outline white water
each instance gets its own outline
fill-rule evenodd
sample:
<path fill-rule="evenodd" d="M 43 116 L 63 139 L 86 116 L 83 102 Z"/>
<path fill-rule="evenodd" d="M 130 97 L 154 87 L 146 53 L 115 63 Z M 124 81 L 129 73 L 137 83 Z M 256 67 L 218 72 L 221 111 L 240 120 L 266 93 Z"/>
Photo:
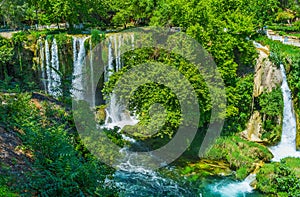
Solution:
<path fill-rule="evenodd" d="M 116 67 L 116 71 L 119 66 L 118 63 L 119 63 L 118 58 L 119 48 L 117 40 L 117 36 L 116 34 L 113 38 L 114 46 L 115 61 Z"/>
<path fill-rule="evenodd" d="M 45 41 L 45 48 L 42 47 L 41 56 L 41 61 L 44 62 L 44 52 L 42 51 L 45 51 L 45 58 L 46 66 L 45 71 L 42 72 L 44 73 L 42 76 L 44 85 L 47 93 L 53 96 L 58 96 L 60 91 L 59 86 L 60 88 L 61 79 L 59 73 L 58 75 L 59 69 L 59 63 L 58 48 L 57 43 L 55 39 L 53 39 L 52 44 L 50 49 L 50 47 L 47 38 Z M 44 67 L 44 63 L 42 63 L 42 67 Z"/>
<path fill-rule="evenodd" d="M 115 128 L 113 127 L 119 127 L 121 130 L 124 126 L 129 125 L 134 125 L 138 123 L 138 121 L 135 117 L 130 115 L 129 111 L 126 110 L 125 107 L 119 104 L 118 105 L 117 99 L 115 94 L 112 94 L 110 98 L 110 101 L 107 109 L 106 110 L 106 114 L 105 127 L 111 129 Z"/>
<path fill-rule="evenodd" d="M 135 41 L 134 34 L 131 34 L 131 38 L 132 48 L 133 50 L 135 46 L 134 43 Z"/>
<path fill-rule="evenodd" d="M 45 49 L 42 41 L 40 39 L 39 44 L 40 49 L 39 54 L 40 60 L 41 74 L 41 78 L 43 85 L 43 89 L 44 87 L 45 92 L 47 92 L 46 75 L 45 66 Z"/>
<path fill-rule="evenodd" d="M 130 112 L 125 109 L 125 106 L 121 105 L 117 100 L 116 95 L 112 93 L 110 96 L 110 98 L 107 109 L 106 110 L 106 118 L 104 127 L 111 129 L 115 127 L 119 127 L 120 128 L 119 132 L 124 126 L 129 125 L 134 125 L 138 123 L 138 121 L 135 117 L 130 115 Z M 108 46 L 108 63 L 106 71 L 105 78 L 108 81 L 114 71 L 118 71 L 122 68 L 121 57 L 121 52 L 120 48 L 122 47 L 123 43 L 123 37 L 120 35 L 115 35 L 114 34 L 113 39 L 109 39 Z M 124 140 L 132 141 L 132 139 L 127 137 L 123 135 Z M 116 69 L 114 69 L 114 62 L 115 60 Z M 134 41 L 134 37 L 132 37 L 132 41 Z M 114 45 L 114 49 L 113 48 Z M 114 54 L 113 53 L 114 50 Z"/>
<path fill-rule="evenodd" d="M 219 182 L 211 187 L 212 191 L 216 194 L 218 194 L 222 196 L 223 197 L 232 197 L 245 196 L 245 194 L 254 192 L 253 191 L 253 188 L 249 185 L 256 179 L 256 175 L 254 174 L 250 174 L 244 181 L 240 182 L 228 183 L 227 180 L 226 180 Z"/>
<path fill-rule="evenodd" d="M 51 74 L 50 59 L 50 50 L 48 41 L 46 38 L 45 43 L 45 48 L 46 64 L 46 69 L 47 79 L 47 83 L 46 90 L 47 88 L 47 93 L 51 93 L 49 92 L 51 85 L 51 79 L 52 81 L 51 77 L 52 79 Z"/>
<path fill-rule="evenodd" d="M 279 41 L 283 43 L 283 44 L 296 46 L 299 47 L 300 47 L 300 42 L 293 40 L 295 41 L 290 41 L 289 39 L 285 39 L 285 36 L 272 35 L 271 36 L 267 30 L 266 33 L 266 34 L 268 38 L 275 41 Z"/>
<path fill-rule="evenodd" d="M 284 158 L 289 157 L 300 157 L 300 152 L 296 152 L 296 119 L 293 108 L 291 91 L 288 85 L 286 74 L 284 66 L 281 63 L 280 68 L 283 77 L 283 81 L 281 87 L 282 92 L 284 101 L 283 122 L 282 131 L 281 142 L 276 146 L 270 148 L 270 150 L 274 156 L 275 157 L 271 160 L 273 161 L 279 161 Z"/>
<path fill-rule="evenodd" d="M 73 37 L 73 64 L 74 66 L 72 86 L 72 91 L 71 91 L 75 99 L 76 98 L 78 100 L 83 100 L 84 98 L 83 74 L 84 62 L 86 54 L 86 49 L 85 51 L 84 43 L 88 37 L 81 38 L 77 37 Z M 78 50 L 77 51 L 77 46 L 80 49 Z"/>
<path fill-rule="evenodd" d="M 113 59 L 114 61 L 113 52 L 112 43 L 112 39 L 110 39 L 108 45 L 108 65 L 106 69 L 104 70 L 106 71 L 105 76 L 105 81 L 108 81 L 111 75 L 113 74 L 114 70 Z"/>
<path fill-rule="evenodd" d="M 92 39 L 90 39 L 90 75 L 91 91 L 91 97 L 92 107 L 95 107 L 96 103 L 95 105 L 95 93 L 96 89 L 95 91 L 94 76 L 93 60 L 93 52 L 92 43 Z"/>
<path fill-rule="evenodd" d="M 58 75 L 59 69 L 59 63 L 58 48 L 57 44 L 56 39 L 53 39 L 52 44 L 51 57 L 52 57 L 51 61 L 52 67 L 51 87 L 49 91 L 51 95 L 56 96 L 58 96 L 59 92 L 59 88 L 61 81 L 59 73 Z"/>

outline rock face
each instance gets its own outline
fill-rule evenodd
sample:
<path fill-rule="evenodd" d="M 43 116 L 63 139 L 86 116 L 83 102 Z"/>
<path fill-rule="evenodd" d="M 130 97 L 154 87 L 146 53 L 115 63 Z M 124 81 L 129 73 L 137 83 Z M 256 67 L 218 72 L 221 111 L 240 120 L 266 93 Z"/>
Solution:
<path fill-rule="evenodd" d="M 257 59 L 257 63 L 255 67 L 254 88 L 253 97 L 257 97 L 263 93 L 264 91 L 271 92 L 272 90 L 280 85 L 282 81 L 282 76 L 279 68 L 276 67 L 268 58 L 268 54 L 265 50 L 261 49 L 259 49 L 259 58 Z"/>
<path fill-rule="evenodd" d="M 260 112 L 256 111 L 255 110 L 251 117 L 248 123 L 247 128 L 246 130 L 241 133 L 242 137 L 251 141 L 259 142 L 263 141 L 261 139 L 261 133 L 263 128 L 262 127 L 262 120 Z"/>
<path fill-rule="evenodd" d="M 254 100 L 260 96 L 264 92 L 270 92 L 281 84 L 283 79 L 279 68 L 270 61 L 268 57 L 269 53 L 269 49 L 266 47 L 258 49 L 259 53 L 259 58 L 257 59 L 257 63 L 255 67 L 254 85 L 253 92 L 253 106 L 254 104 Z M 262 142 L 261 137 L 262 132 L 263 134 L 262 122 L 263 124 L 261 115 L 259 111 L 253 111 L 253 112 L 247 126 L 247 129 L 241 133 L 241 137 L 251 141 Z"/>

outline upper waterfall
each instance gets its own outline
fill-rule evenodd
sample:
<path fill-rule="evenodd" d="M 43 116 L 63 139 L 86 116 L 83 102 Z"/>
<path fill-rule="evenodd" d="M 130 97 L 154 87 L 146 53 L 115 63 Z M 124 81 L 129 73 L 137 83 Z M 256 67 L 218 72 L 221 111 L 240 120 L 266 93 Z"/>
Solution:
<path fill-rule="evenodd" d="M 89 37 L 73 37 L 73 66 L 74 66 L 72 86 L 72 93 L 75 98 L 79 100 L 83 100 L 84 99 L 83 76 L 84 61 L 86 57 L 86 52 L 84 44 L 85 42 Z"/>
<path fill-rule="evenodd" d="M 49 94 L 53 96 L 58 96 L 59 94 L 60 89 L 61 77 L 59 74 L 60 65 L 59 60 L 59 55 L 57 43 L 55 38 L 54 38 L 51 43 L 51 47 L 50 45 L 47 38 L 46 37 L 45 42 L 44 46 L 42 41 L 40 41 L 40 63 L 42 78 L 43 83 L 45 91 Z"/>

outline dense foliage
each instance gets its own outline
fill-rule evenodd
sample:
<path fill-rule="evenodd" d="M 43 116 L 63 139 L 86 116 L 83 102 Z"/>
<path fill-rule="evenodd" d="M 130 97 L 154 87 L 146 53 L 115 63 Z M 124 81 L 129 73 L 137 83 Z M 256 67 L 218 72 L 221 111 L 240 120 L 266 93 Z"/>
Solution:
<path fill-rule="evenodd" d="M 5 0 L 1 2 L 1 10 L 0 14 L 3 19 L 2 25 L 9 27 L 21 27 L 25 25 L 47 25 L 59 23 L 68 23 L 70 28 L 75 24 L 84 23 L 90 26 L 121 25 L 125 27 L 132 22 L 136 25 L 141 25 L 150 24 L 161 25 L 180 26 L 186 29 L 192 26 L 202 24 L 199 26 L 204 27 L 208 24 L 212 25 L 216 28 L 223 30 L 225 24 L 235 24 L 239 23 L 239 26 L 232 27 L 228 26 L 232 32 L 237 30 L 246 32 L 251 30 L 251 26 L 256 25 L 262 27 L 263 25 L 278 21 L 280 22 L 291 23 L 299 16 L 299 2 L 292 0 L 286 0 L 282 1 L 274 0 L 269 1 L 259 0 L 255 0 L 247 1 L 243 0 L 219 1 L 213 0 L 205 1 L 169 0 L 165 1 L 159 0 L 140 0 L 142 1 L 116 0 L 110 1 L 106 0 L 102 1 L 98 0 L 77 0 L 73 1 L 67 0 L 15 0 L 7 1 Z M 251 20 L 253 20 L 250 26 L 243 26 Z M 201 20 L 205 23 L 197 23 L 197 20 Z M 222 22 L 218 21 L 222 18 Z M 218 16 L 214 17 L 216 13 Z"/>
<path fill-rule="evenodd" d="M 22 180 L 16 177 L 15 190 L 19 193 L 28 196 L 36 195 L 47 196 L 113 196 L 114 193 L 110 187 L 104 185 L 105 178 L 112 173 L 112 169 L 101 163 L 84 148 L 74 130 L 74 124 L 71 115 L 62 108 L 57 105 L 46 102 L 37 103 L 37 101 L 31 100 L 31 96 L 27 94 L 22 94 L 15 96 L 1 96 L 1 102 L 7 103 L 0 106 L 2 113 L 0 117 L 0 124 L 8 130 L 17 130 L 21 133 L 20 137 L 22 138 L 24 149 L 30 151 L 33 156 L 32 170 L 25 172 L 25 176 Z"/>
<path fill-rule="evenodd" d="M 281 120 L 282 122 L 283 106 L 283 101 L 282 94 L 281 90 L 278 88 L 269 93 L 263 93 L 259 98 L 259 105 L 261 109 L 260 112 L 262 113 L 263 119 L 263 127 L 264 131 L 262 134 L 262 139 L 267 139 L 268 143 L 272 144 L 280 142 L 281 136 L 282 125 Z"/>

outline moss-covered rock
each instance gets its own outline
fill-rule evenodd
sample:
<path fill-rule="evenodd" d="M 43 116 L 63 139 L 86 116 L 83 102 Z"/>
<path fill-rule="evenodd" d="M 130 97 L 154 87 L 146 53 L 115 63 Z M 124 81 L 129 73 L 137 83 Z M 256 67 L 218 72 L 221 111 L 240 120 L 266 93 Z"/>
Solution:
<path fill-rule="evenodd" d="M 180 169 L 180 172 L 183 176 L 192 178 L 193 177 L 197 176 L 198 177 L 203 176 L 201 177 L 217 175 L 223 176 L 227 176 L 232 174 L 232 170 L 230 170 L 230 167 L 228 163 L 221 161 L 215 161 L 204 159 L 202 159 L 197 162 L 189 163 L 184 167 Z"/>
<path fill-rule="evenodd" d="M 96 109 L 96 122 L 98 122 L 100 124 L 104 124 L 106 119 L 106 110 L 105 112 L 106 105 L 100 105 L 102 106 L 98 106 Z"/>
<path fill-rule="evenodd" d="M 229 176 L 233 174 L 233 172 L 230 168 L 229 164 L 223 161 L 216 161 L 204 159 L 199 159 L 201 160 L 190 162 L 191 161 L 182 162 L 184 161 L 179 161 L 172 170 L 169 170 L 165 168 L 161 169 L 160 171 L 163 175 L 168 177 L 174 180 L 181 181 L 180 179 L 185 178 L 183 179 L 189 182 L 194 182 L 198 181 L 203 178 L 213 176 Z"/>
<path fill-rule="evenodd" d="M 270 161 L 273 156 L 267 147 L 257 143 L 244 140 L 236 136 L 229 137 L 224 137 L 217 139 L 215 145 L 210 148 L 206 155 L 207 158 L 213 160 L 225 161 L 229 164 L 231 169 L 236 170 L 236 179 L 242 179 L 246 178 L 248 174 L 256 170 L 257 166 L 259 166 L 261 162 L 266 162 Z"/>

